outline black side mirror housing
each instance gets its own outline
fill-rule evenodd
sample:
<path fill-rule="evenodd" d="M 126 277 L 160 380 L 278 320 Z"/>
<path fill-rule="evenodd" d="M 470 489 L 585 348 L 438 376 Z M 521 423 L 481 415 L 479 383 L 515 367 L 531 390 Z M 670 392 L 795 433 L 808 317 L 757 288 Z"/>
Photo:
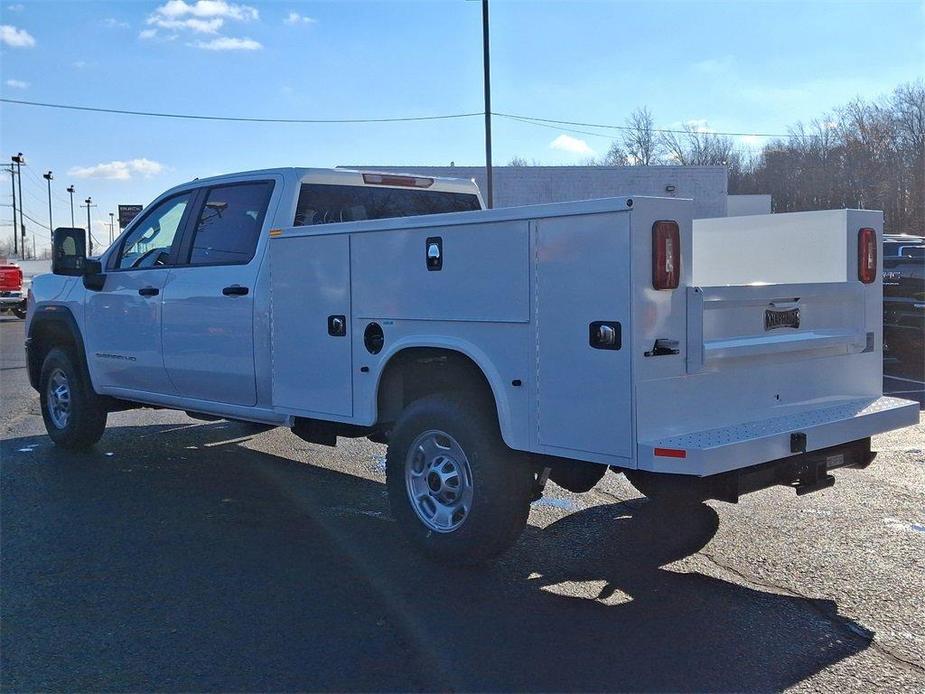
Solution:
<path fill-rule="evenodd" d="M 86 243 L 86 233 L 83 229 L 60 227 L 54 230 L 52 234 L 52 270 L 53 274 L 68 276 L 82 276 L 86 274 L 87 270 Z"/>

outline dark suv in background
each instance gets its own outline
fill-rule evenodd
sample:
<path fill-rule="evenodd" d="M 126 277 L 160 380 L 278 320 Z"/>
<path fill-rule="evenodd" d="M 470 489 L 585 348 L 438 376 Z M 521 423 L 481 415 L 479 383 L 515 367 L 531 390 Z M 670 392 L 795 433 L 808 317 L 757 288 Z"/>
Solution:
<path fill-rule="evenodd" d="M 908 235 L 894 235 L 886 234 L 883 241 L 884 354 L 885 373 L 921 380 L 925 374 L 925 302 L 925 237 Z"/>

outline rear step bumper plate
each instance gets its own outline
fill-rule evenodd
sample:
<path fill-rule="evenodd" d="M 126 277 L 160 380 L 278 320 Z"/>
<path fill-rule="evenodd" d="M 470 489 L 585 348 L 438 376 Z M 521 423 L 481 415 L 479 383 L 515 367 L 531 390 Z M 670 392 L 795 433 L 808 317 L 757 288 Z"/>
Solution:
<path fill-rule="evenodd" d="M 798 413 L 685 434 L 638 444 L 638 468 L 655 472 L 704 476 L 721 473 L 791 456 L 791 434 L 797 432 L 806 433 L 806 450 L 810 452 L 842 444 L 919 423 L 919 403 L 890 397 L 846 401 Z"/>

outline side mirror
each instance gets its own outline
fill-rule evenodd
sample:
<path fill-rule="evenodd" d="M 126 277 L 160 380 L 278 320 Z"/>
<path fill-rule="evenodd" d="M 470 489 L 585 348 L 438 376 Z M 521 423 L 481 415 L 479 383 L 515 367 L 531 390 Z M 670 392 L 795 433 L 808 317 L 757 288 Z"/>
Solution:
<path fill-rule="evenodd" d="M 54 230 L 52 236 L 52 270 L 53 274 L 68 276 L 82 276 L 87 272 L 86 237 L 84 229 L 59 227 Z"/>

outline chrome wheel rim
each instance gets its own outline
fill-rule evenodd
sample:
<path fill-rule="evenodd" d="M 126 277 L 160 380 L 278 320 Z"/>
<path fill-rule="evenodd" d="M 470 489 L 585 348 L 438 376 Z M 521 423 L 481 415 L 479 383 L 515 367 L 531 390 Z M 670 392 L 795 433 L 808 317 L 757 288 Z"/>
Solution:
<path fill-rule="evenodd" d="M 471 509 L 473 493 L 472 477 L 469 462 L 463 449 L 453 437 L 441 430 L 428 430 L 418 436 L 410 446 L 405 465 L 405 479 L 409 501 L 417 516 L 426 527 L 434 532 L 447 533 L 457 530 L 465 521 Z"/>
<path fill-rule="evenodd" d="M 63 429 L 67 427 L 71 412 L 71 396 L 67 374 L 61 369 L 57 367 L 50 375 L 46 391 L 47 401 L 47 409 L 49 416 L 56 428 Z"/>

